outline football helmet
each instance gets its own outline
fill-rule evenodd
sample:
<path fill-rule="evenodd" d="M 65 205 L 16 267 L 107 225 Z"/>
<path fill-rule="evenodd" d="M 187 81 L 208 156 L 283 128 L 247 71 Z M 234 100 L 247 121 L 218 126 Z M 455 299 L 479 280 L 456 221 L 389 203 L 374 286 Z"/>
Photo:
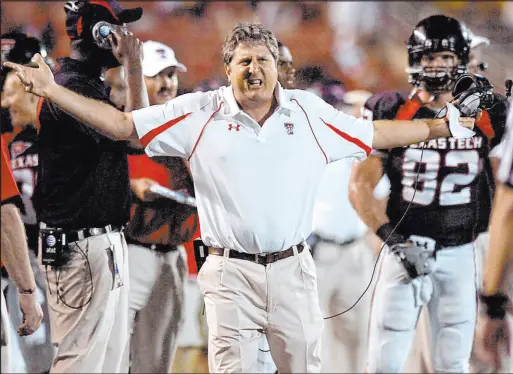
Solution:
<path fill-rule="evenodd" d="M 444 15 L 434 15 L 424 19 L 417 24 L 412 32 L 407 44 L 409 67 L 405 70 L 409 75 L 409 82 L 416 88 L 422 88 L 433 94 L 444 92 L 451 91 L 457 79 L 463 74 L 467 72 L 467 64 L 469 60 L 470 43 L 470 39 L 467 34 L 467 28 L 455 19 Z M 439 52 L 451 52 L 457 55 L 459 59 L 457 65 L 448 67 L 423 67 L 421 64 L 422 57 L 427 54 Z"/>

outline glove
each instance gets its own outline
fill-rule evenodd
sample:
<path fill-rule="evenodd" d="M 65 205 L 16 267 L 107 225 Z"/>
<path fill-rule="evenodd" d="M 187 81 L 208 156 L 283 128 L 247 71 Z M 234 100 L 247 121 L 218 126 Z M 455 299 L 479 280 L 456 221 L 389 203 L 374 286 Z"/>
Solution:
<path fill-rule="evenodd" d="M 428 275 L 430 273 L 434 270 L 435 260 L 433 252 L 428 250 L 424 247 L 418 246 L 408 239 L 407 242 L 395 244 L 389 247 L 391 252 L 396 256 L 403 266 L 412 280 L 420 276 Z"/>
<path fill-rule="evenodd" d="M 394 226 L 389 222 L 384 224 L 376 231 L 376 235 L 382 239 L 389 247 L 390 252 L 394 254 L 401 263 L 407 272 L 410 278 L 414 279 L 422 275 L 426 275 L 434 271 L 435 259 L 434 255 L 435 251 L 434 241 L 431 249 L 426 246 L 417 245 L 417 237 L 413 235 L 409 238 L 396 231 Z"/>

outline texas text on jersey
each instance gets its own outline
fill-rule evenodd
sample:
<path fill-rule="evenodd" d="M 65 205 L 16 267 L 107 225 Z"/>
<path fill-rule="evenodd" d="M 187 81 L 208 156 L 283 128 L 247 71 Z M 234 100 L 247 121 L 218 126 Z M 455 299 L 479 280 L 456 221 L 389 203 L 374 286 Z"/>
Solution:
<path fill-rule="evenodd" d="M 11 158 L 11 165 L 14 177 L 21 195 L 23 206 L 19 208 L 25 226 L 29 247 L 31 250 L 37 250 L 38 228 L 36 224 L 36 214 L 32 200 L 37 177 L 37 172 L 39 161 L 38 157 L 37 134 L 37 130 L 31 126 L 27 126 L 17 134 L 9 145 L 9 150 Z"/>
<path fill-rule="evenodd" d="M 468 139 L 443 138 L 399 148 L 389 149 L 385 154 L 384 170 L 390 179 L 392 187 L 387 207 L 387 214 L 393 224 L 397 224 L 407 210 L 407 215 L 397 230 L 407 236 L 413 234 L 431 237 L 443 246 L 454 246 L 470 242 L 477 233 L 478 213 L 482 199 L 489 200 L 489 194 L 482 187 L 481 180 L 489 168 L 488 153 L 500 140 L 504 131 L 507 103 L 503 97 L 496 95 L 495 105 L 488 111 L 484 111 L 480 120 L 476 122 L 476 135 Z M 399 92 L 387 92 L 374 95 L 366 102 L 363 115 L 374 120 L 391 119 L 433 118 L 437 112 L 424 106 L 416 97 L 408 98 Z"/>

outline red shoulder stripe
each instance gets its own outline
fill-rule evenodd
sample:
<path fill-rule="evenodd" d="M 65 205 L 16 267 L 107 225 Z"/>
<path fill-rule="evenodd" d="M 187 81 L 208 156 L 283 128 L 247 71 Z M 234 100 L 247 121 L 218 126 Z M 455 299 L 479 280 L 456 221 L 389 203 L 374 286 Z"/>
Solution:
<path fill-rule="evenodd" d="M 145 135 L 141 138 L 141 142 L 144 147 L 146 147 L 152 140 L 163 132 L 175 125 L 184 119 L 192 113 L 187 113 L 179 117 L 173 119 L 167 122 L 166 123 L 155 128 L 150 131 Z"/>

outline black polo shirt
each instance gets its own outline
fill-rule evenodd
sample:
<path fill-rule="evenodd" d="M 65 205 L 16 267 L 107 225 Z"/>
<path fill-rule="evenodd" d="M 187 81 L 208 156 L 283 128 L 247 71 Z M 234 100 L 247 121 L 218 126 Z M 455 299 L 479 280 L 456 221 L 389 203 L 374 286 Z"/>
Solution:
<path fill-rule="evenodd" d="M 109 224 L 124 225 L 129 219 L 130 198 L 126 143 L 113 141 L 97 132 L 60 109 L 46 99 L 39 102 L 39 118 L 40 124 L 39 145 L 40 149 L 39 162 L 39 173 L 34 196 L 34 201 L 39 221 L 53 227 L 61 227 L 68 230 L 92 227 L 101 227 Z M 55 82 L 84 96 L 96 99 L 115 106 L 109 99 L 110 88 L 100 79 L 101 66 L 94 66 L 69 58 L 58 59 L 60 69 L 55 75 Z"/>

